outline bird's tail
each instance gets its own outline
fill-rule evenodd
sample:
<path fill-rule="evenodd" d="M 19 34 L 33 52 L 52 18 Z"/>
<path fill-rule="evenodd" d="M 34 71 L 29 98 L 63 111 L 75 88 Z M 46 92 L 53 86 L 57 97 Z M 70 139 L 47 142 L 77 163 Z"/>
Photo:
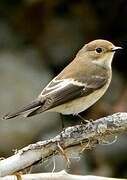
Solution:
<path fill-rule="evenodd" d="M 39 101 L 40 100 L 36 100 L 34 101 L 30 104 L 22 108 L 16 112 L 12 113 L 10 113 L 2 117 L 3 120 L 5 120 L 13 118 L 20 115 L 25 115 L 23 116 L 28 117 L 31 115 L 29 114 L 33 115 L 31 113 L 35 111 L 35 110 L 40 109 L 41 105 L 43 105 L 43 102 Z M 34 116 L 34 113 L 33 114 Z"/>

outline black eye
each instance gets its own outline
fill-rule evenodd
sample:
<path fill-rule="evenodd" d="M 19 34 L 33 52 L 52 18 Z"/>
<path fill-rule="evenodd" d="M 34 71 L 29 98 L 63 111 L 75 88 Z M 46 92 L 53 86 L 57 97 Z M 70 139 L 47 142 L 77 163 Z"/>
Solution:
<path fill-rule="evenodd" d="M 102 52 L 102 48 L 96 48 L 96 52 L 99 53 L 101 53 Z"/>

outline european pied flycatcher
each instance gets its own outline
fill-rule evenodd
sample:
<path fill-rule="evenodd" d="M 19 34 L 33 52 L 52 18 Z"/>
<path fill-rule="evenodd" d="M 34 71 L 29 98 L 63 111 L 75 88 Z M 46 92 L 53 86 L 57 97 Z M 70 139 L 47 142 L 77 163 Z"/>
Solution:
<path fill-rule="evenodd" d="M 5 115 L 2 119 L 8 119 L 13 118 L 19 115 L 24 115 L 22 116 L 29 117 L 35 115 L 39 113 L 47 111 L 53 112 L 58 112 L 64 114 L 77 114 L 87 109 L 88 108 L 101 98 L 108 88 L 111 81 L 112 75 L 112 71 L 111 64 L 113 59 L 114 53 L 118 50 L 123 48 L 115 46 L 110 42 L 105 40 L 98 39 L 100 40 L 95 40 L 85 45 L 77 54 L 74 60 L 57 76 L 46 86 L 36 100 L 30 104 L 20 109 L 19 111 Z"/>

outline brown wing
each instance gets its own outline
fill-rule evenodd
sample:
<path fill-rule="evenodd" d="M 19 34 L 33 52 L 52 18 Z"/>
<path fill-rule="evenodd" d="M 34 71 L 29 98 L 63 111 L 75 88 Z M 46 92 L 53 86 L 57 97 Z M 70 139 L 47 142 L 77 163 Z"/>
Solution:
<path fill-rule="evenodd" d="M 11 113 L 3 117 L 5 118 L 2 119 L 10 119 L 15 117 L 21 114 L 23 114 L 27 117 L 29 117 L 45 111 L 53 108 L 57 106 L 65 103 L 74 99 L 78 98 L 82 96 L 85 96 L 102 87 L 107 82 L 107 78 L 100 76 L 92 76 L 89 80 L 88 77 L 84 84 L 78 81 L 73 81 L 70 79 L 59 80 L 58 78 L 55 78 L 43 91 L 37 100 L 34 101 L 34 102 L 14 113 Z M 56 81 L 54 80 L 57 79 Z"/>
<path fill-rule="evenodd" d="M 63 104 L 72 100 L 78 98 L 82 96 L 85 96 L 102 87 L 107 81 L 108 80 L 103 77 L 97 76 L 93 76 L 92 78 L 81 85 L 81 82 L 75 82 L 71 80 L 70 79 L 70 83 L 68 79 L 68 83 L 66 84 L 63 79 L 63 83 L 61 80 L 60 83 L 56 82 L 56 83 L 52 81 L 49 85 L 45 88 L 40 97 L 41 99 L 41 96 L 45 96 L 45 102 L 41 108 L 41 112 L 48 110 L 57 106 Z"/>

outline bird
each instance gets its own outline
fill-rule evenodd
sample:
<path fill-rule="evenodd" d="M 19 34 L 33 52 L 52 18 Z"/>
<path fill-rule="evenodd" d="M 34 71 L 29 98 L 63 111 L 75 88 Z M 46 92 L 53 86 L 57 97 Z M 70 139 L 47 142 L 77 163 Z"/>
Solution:
<path fill-rule="evenodd" d="M 9 113 L 3 116 L 2 120 L 10 119 L 23 114 L 24 117 L 29 117 L 45 112 L 57 112 L 64 115 L 68 115 L 70 114 L 77 115 L 81 112 L 86 110 L 100 99 L 104 94 L 107 90 L 110 84 L 112 77 L 112 62 L 115 52 L 122 49 L 122 47 L 116 46 L 110 42 L 106 40 L 101 39 L 97 39 L 90 42 L 84 45 L 78 52 L 75 57 L 73 61 L 62 70 L 42 91 L 36 99 L 29 104 L 25 106 L 13 113 Z"/>

